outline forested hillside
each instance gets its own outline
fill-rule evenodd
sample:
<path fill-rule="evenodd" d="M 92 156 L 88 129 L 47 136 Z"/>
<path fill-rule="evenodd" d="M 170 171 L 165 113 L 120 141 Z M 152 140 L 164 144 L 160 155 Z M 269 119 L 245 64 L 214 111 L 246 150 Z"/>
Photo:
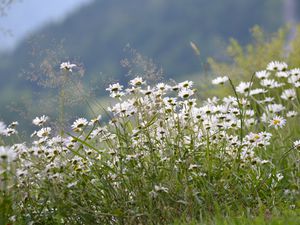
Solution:
<path fill-rule="evenodd" d="M 146 1 L 134 0 L 97 0 L 74 13 L 61 23 L 57 24 L 50 24 L 39 30 L 22 42 L 13 52 L 2 54 L 0 58 L 0 87 L 1 93 L 0 104 L 4 105 L 11 102 L 10 98 L 18 102 L 20 95 L 32 95 L 26 90 L 37 90 L 37 86 L 33 83 L 28 82 L 23 78 L 36 73 L 40 73 L 39 68 L 46 58 L 51 66 L 59 67 L 58 63 L 69 59 L 82 64 L 85 69 L 85 81 L 101 80 L 100 76 L 109 77 L 123 81 L 126 70 L 119 64 L 124 57 L 131 57 L 129 52 L 124 51 L 124 47 L 128 44 L 144 55 L 153 59 L 155 63 L 162 67 L 167 77 L 176 77 L 200 71 L 201 67 L 199 60 L 195 55 L 190 45 L 191 40 L 199 46 L 201 54 L 201 60 L 204 61 L 207 56 L 222 58 L 222 50 L 231 36 L 246 44 L 250 37 L 249 32 L 251 27 L 257 24 L 269 31 L 273 31 L 283 24 L 282 7 L 282 0 L 216 0 L 212 1 L 198 0 L 150 0 Z M 6 108 L 1 108 L 1 117 L 5 117 Z"/>

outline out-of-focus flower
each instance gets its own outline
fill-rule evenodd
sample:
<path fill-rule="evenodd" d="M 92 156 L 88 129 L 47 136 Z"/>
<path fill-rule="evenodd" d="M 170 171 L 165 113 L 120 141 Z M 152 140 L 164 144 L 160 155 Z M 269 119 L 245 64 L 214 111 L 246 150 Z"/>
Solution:
<path fill-rule="evenodd" d="M 3 161 L 10 163 L 11 162 L 15 160 L 17 156 L 17 155 L 13 150 L 12 148 L 4 146 L 0 146 L 0 162 Z"/>
<path fill-rule="evenodd" d="M 43 138 L 48 137 L 51 133 L 51 128 L 49 127 L 45 127 L 47 128 L 43 128 L 36 133 L 36 134 L 39 138 Z"/>
<path fill-rule="evenodd" d="M 286 63 L 285 62 L 274 61 L 270 62 L 267 66 L 267 70 L 272 71 L 285 71 L 288 67 Z"/>
<path fill-rule="evenodd" d="M 297 140 L 293 142 L 293 147 L 299 150 L 300 150 L 300 140 Z"/>
<path fill-rule="evenodd" d="M 42 126 L 46 123 L 49 118 L 50 117 L 48 117 L 44 115 L 40 117 L 37 117 L 32 121 L 34 125 L 38 126 Z"/>
<path fill-rule="evenodd" d="M 255 76 L 258 78 L 263 80 L 264 79 L 268 78 L 270 76 L 270 72 L 269 72 L 265 70 L 261 70 L 263 71 L 259 71 L 255 73 Z"/>
<path fill-rule="evenodd" d="M 69 62 L 65 62 L 61 63 L 60 68 L 60 69 L 72 72 L 72 68 L 76 67 L 77 65 L 76 64 L 72 64 L 68 61 Z"/>
<path fill-rule="evenodd" d="M 212 80 L 212 84 L 218 85 L 219 84 L 223 85 L 225 82 L 229 80 L 230 79 L 226 76 L 222 76 L 224 77 L 217 77 L 217 78 Z"/>
<path fill-rule="evenodd" d="M 236 91 L 242 94 L 246 94 L 249 90 L 252 84 L 251 82 L 242 82 L 236 87 Z"/>
<path fill-rule="evenodd" d="M 294 100 L 296 97 L 296 91 L 293 89 L 286 89 L 288 90 L 284 90 L 281 96 L 282 99 L 289 100 Z"/>
<path fill-rule="evenodd" d="M 130 83 L 129 81 L 130 85 L 135 86 L 133 87 L 141 86 L 141 85 L 146 83 L 143 79 L 142 77 L 137 77 L 135 78 L 131 80 L 130 79 Z"/>
<path fill-rule="evenodd" d="M 73 126 L 71 126 L 74 131 L 78 131 L 79 130 L 83 127 L 87 125 L 88 125 L 89 121 L 88 123 L 87 119 L 83 118 L 80 118 L 76 120 L 72 125 Z"/>
<path fill-rule="evenodd" d="M 291 111 L 287 112 L 286 116 L 289 117 L 294 117 L 298 115 L 298 112 L 294 111 Z"/>

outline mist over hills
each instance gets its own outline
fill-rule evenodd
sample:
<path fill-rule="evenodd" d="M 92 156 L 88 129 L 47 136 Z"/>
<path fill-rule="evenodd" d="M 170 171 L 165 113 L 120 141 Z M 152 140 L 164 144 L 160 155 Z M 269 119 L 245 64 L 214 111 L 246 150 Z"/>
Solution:
<path fill-rule="evenodd" d="M 19 75 L 38 67 L 45 55 L 50 53 L 57 56 L 53 64 L 69 59 L 84 64 L 86 80 L 91 80 L 102 75 L 112 77 L 122 81 L 126 72 L 120 65 L 120 60 L 127 56 L 124 47 L 129 44 L 143 54 L 153 59 L 157 64 L 163 68 L 167 77 L 174 77 L 201 71 L 199 60 L 189 45 L 190 41 L 194 41 L 200 47 L 201 59 L 205 62 L 205 57 L 210 56 L 218 58 L 223 57 L 220 52 L 224 49 L 225 43 L 232 36 L 244 44 L 250 40 L 249 29 L 257 24 L 261 26 L 268 31 L 274 31 L 283 24 L 282 1 L 278 0 L 214 0 L 210 1 L 202 0 L 125 0 L 97 0 L 75 12 L 61 22 L 48 25 L 35 32 L 29 37 L 21 42 L 13 52 L 0 55 L 0 94 L 5 97 L 0 98 L 1 105 L 7 103 L 12 99 L 18 99 L 20 90 L 36 89 L 37 87 L 24 79 L 20 79 Z M 1 109 L 1 117 L 5 117 L 3 111 Z"/>

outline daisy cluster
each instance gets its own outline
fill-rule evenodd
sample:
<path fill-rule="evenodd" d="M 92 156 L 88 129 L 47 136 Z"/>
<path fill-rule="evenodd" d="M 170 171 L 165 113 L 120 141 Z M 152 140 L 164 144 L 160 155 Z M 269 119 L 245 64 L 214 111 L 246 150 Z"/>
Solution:
<path fill-rule="evenodd" d="M 32 123 L 38 128 L 31 136 L 33 140 L 30 145 L 23 143 L 14 145 L 10 147 L 0 147 L 0 160 L 16 164 L 15 175 L 18 181 L 17 187 L 21 189 L 27 186 L 38 189 L 43 182 L 54 182 L 71 189 L 80 183 L 79 176 L 85 176 L 84 180 L 94 185 L 105 197 L 105 189 L 101 188 L 101 182 L 109 183 L 111 188 L 120 188 L 133 200 L 137 194 L 128 188 L 122 188 L 125 181 L 135 173 L 142 177 L 147 177 L 151 168 L 161 168 L 175 174 L 187 173 L 187 182 L 193 182 L 211 176 L 213 170 L 220 170 L 209 162 L 218 162 L 231 168 L 238 164 L 239 168 L 247 168 L 256 173 L 257 179 L 261 179 L 261 167 L 272 164 L 272 160 L 263 156 L 272 142 L 273 136 L 286 125 L 287 121 L 292 117 L 298 117 L 299 107 L 300 69 L 289 69 L 284 62 L 271 62 L 266 69 L 255 73 L 254 78 L 251 82 L 242 82 L 236 86 L 232 96 L 227 96 L 222 98 L 212 97 L 200 103 L 196 98 L 192 80 L 174 84 L 159 83 L 152 87 L 141 77 L 136 77 L 129 82 L 127 88 L 118 83 L 112 84 L 106 89 L 115 100 L 115 104 L 108 107 L 109 120 L 104 120 L 101 115 L 89 120 L 85 118 L 78 118 L 70 127 L 70 132 L 59 136 L 48 124 L 49 120 L 47 116 L 36 117 Z M 162 179 L 157 178 L 151 181 L 147 192 L 150 198 L 157 198 L 170 192 L 172 188 Z M 15 122 L 8 126 L 0 122 L 0 135 L 9 136 L 17 133 L 14 127 L 19 123 Z M 225 85 L 230 79 L 226 76 L 214 79 L 211 83 Z M 300 140 L 295 140 L 292 147 L 299 150 Z M 63 68 L 71 71 L 73 65 L 65 64 Z M 283 178 L 277 174 L 273 178 L 279 182 Z M 24 199 L 21 199 L 20 208 L 23 204 L 28 193 L 24 193 Z"/>

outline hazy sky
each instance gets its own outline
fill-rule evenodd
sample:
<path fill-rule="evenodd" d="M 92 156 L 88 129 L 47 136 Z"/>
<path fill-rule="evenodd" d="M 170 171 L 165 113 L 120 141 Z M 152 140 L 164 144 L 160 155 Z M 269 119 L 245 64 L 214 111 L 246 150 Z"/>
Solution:
<path fill-rule="evenodd" d="M 27 35 L 31 32 L 37 29 L 47 23 L 57 22 L 65 18 L 68 14 L 77 9 L 84 4 L 93 1 L 91 0 L 22 0 L 12 5 L 7 11 L 7 15 L 3 17 L 0 17 L 0 50 L 7 49 L 12 49 L 16 43 Z"/>

